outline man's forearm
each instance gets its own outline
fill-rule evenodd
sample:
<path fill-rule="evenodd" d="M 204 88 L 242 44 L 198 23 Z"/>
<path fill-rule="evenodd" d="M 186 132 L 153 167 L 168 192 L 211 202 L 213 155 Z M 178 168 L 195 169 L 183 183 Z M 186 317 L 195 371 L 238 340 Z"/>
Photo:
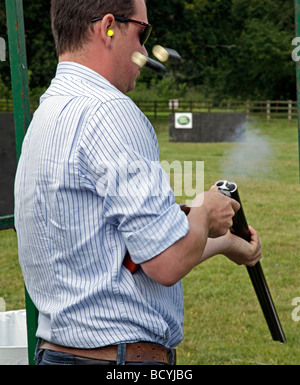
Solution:
<path fill-rule="evenodd" d="M 229 240 L 227 236 L 227 235 L 216 238 L 212 239 L 213 238 L 208 238 L 204 251 L 200 259 L 199 263 L 201 263 L 205 261 L 211 257 L 220 254 L 224 254 L 228 248 L 229 246 Z"/>

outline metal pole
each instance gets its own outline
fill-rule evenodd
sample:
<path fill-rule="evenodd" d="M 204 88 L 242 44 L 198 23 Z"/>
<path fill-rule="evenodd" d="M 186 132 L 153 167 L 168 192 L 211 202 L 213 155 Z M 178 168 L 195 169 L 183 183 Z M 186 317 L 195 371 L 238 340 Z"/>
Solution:
<path fill-rule="evenodd" d="M 6 0 L 6 8 L 8 35 L 10 62 L 13 98 L 15 129 L 16 145 L 17 161 L 21 154 L 22 143 L 31 119 L 30 114 L 29 94 L 26 49 L 25 40 L 24 18 L 23 15 L 23 4 L 22 0 Z M 34 366 L 34 354 L 36 342 L 37 317 L 38 313 L 25 288 L 28 341 L 28 348 L 29 364 Z"/>
<path fill-rule="evenodd" d="M 297 110 L 298 130 L 298 138 L 299 158 L 299 172 L 300 170 L 300 60 L 299 60 L 297 61 L 296 62 L 296 72 L 297 92 Z M 300 0 L 295 0 L 295 29 L 296 37 L 300 37 Z"/>
<path fill-rule="evenodd" d="M 6 0 L 6 10 L 7 16 L 8 36 L 12 85 L 13 101 L 15 125 L 17 160 L 20 157 L 22 144 L 25 133 L 31 120 L 30 115 L 29 94 L 28 81 L 27 62 L 25 40 L 25 34 L 23 14 L 23 5 L 22 0 Z"/>
<path fill-rule="evenodd" d="M 4 230 L 13 228 L 14 226 L 14 216 L 12 215 L 6 215 L 8 216 L 4 216 L 0 217 L 0 230 Z"/>

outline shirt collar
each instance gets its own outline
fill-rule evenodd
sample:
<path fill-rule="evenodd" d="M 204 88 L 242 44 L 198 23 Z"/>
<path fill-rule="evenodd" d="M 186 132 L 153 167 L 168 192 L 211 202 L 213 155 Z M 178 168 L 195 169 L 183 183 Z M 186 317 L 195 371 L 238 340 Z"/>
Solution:
<path fill-rule="evenodd" d="M 117 91 L 117 88 L 111 84 L 108 80 L 98 73 L 90 68 L 76 62 L 65 61 L 59 63 L 57 67 L 56 74 L 56 78 L 68 76 L 79 79 L 83 81 L 102 88 L 110 88 Z"/>

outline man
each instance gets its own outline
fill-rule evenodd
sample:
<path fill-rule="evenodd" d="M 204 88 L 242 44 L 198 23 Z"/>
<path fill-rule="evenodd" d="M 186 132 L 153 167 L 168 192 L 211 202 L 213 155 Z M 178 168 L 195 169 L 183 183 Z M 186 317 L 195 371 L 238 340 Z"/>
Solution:
<path fill-rule="evenodd" d="M 44 365 L 58 364 L 85 365 L 145 363 L 174 364 L 174 349 L 182 340 L 183 306 L 181 279 L 195 266 L 213 255 L 222 253 L 239 264 L 254 265 L 260 259 L 260 242 L 255 230 L 251 228 L 252 240 L 248 243 L 230 234 L 233 214 L 239 209 L 239 203 L 212 190 L 203 194 L 197 196 L 187 217 L 175 202 L 174 195 L 159 165 L 159 155 L 155 133 L 149 121 L 125 94 L 134 88 L 140 71 L 130 58 L 135 51 L 148 55 L 144 45 L 151 29 L 148 23 L 145 0 L 118 1 L 106 0 L 99 2 L 92 0 L 52 0 L 52 24 L 59 60 L 56 76 L 43 96 L 25 138 L 16 176 L 15 191 L 15 220 L 19 246 L 19 257 L 27 289 L 39 312 L 37 363 Z M 127 250 L 135 263 L 141 266 L 133 275 L 123 264 Z M 132 165 L 139 165 L 146 170 L 151 169 L 151 178 L 144 172 L 132 172 Z M 138 193 L 134 194 L 132 188 L 139 183 Z"/>

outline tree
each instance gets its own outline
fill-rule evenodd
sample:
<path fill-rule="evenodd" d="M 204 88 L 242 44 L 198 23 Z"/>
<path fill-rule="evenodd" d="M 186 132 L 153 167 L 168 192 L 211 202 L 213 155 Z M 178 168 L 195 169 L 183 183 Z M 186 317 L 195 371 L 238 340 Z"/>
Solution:
<path fill-rule="evenodd" d="M 50 15 L 50 2 L 38 0 L 23 0 L 23 6 L 27 57 L 27 61 L 29 72 L 29 86 L 31 91 L 35 89 L 42 89 L 46 87 L 51 79 L 55 74 L 55 70 L 57 62 L 54 43 L 51 30 Z M 0 1 L 0 36 L 3 36 L 8 43 L 6 24 L 5 1 Z M 0 77 L 7 88 L 11 90 L 10 77 L 10 65 L 8 56 L 7 62 L 1 65 L 1 70 Z"/>
<path fill-rule="evenodd" d="M 6 61 L 0 62 L 0 97 L 3 98 L 3 97 L 8 98 L 10 94 L 11 87 L 10 76 L 10 67 L 9 63 L 8 44 L 8 39 L 6 25 L 6 19 L 5 6 L 4 2 L 0 2 L 0 37 L 1 37 L 5 40 L 6 44 Z"/>
<path fill-rule="evenodd" d="M 152 0 L 148 5 L 148 18 L 153 27 L 153 32 L 147 45 L 150 56 L 153 45 L 158 44 L 175 49 L 181 54 L 183 61 L 178 67 L 167 63 L 171 71 L 162 84 L 160 78 L 148 71 L 143 71 L 137 86 L 142 88 L 156 86 L 167 93 L 173 88 L 179 95 L 185 90 L 196 86 L 204 97 L 229 98 L 296 99 L 295 63 L 291 59 L 291 42 L 294 36 L 294 0 Z M 30 89 L 33 90 L 47 87 L 51 78 L 55 75 L 57 61 L 50 23 L 50 3 L 42 0 L 23 0 L 24 8 L 28 67 L 30 76 Z M 0 36 L 6 38 L 4 0 L 0 4 Z M 4 84 L 9 84 L 9 63 L 1 63 L 0 76 Z"/>
<path fill-rule="evenodd" d="M 269 20 L 262 24 L 258 19 L 252 19 L 247 24 L 237 44 L 237 50 L 232 60 L 228 62 L 226 86 L 228 94 L 238 94 L 244 98 L 279 99 L 293 99 L 296 97 L 295 76 L 295 66 L 291 58 L 290 44 L 291 44 L 290 36 L 287 32 L 279 30 L 277 26 Z"/>
<path fill-rule="evenodd" d="M 57 60 L 54 41 L 51 30 L 50 7 L 50 1 L 32 0 L 23 0 L 24 14 L 24 18 L 26 38 L 27 60 L 30 73 L 29 81 L 30 89 L 39 88 L 44 88 L 49 85 L 50 80 L 54 77 L 57 63 Z"/>
<path fill-rule="evenodd" d="M 258 0 L 233 0 L 232 16 L 235 21 L 235 26 L 238 32 L 236 42 L 236 49 L 233 56 L 227 59 L 226 78 L 224 88 L 229 95 L 237 95 L 243 98 L 284 99 L 296 99 L 295 66 L 291 58 L 291 41 L 294 35 L 294 8 L 293 1 L 289 0 L 267 0 L 263 2 Z"/>

